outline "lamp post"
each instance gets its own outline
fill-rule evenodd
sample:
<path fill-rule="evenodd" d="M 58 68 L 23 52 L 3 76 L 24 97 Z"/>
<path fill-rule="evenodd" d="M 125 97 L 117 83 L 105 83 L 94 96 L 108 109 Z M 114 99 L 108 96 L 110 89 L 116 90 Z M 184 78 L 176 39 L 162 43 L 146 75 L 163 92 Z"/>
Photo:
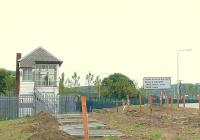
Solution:
<path fill-rule="evenodd" d="M 177 94 L 180 95 L 180 83 L 181 81 L 179 79 L 179 53 L 185 51 L 192 51 L 192 49 L 180 49 L 182 50 L 177 50 Z"/>

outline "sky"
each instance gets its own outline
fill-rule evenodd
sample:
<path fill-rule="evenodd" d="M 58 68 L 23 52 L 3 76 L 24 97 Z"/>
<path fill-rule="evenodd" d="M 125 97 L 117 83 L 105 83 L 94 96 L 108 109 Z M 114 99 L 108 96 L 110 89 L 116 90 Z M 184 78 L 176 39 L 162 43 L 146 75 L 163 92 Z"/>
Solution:
<path fill-rule="evenodd" d="M 156 77 L 160 76 L 165 77 L 171 77 L 172 84 L 177 82 L 177 50 L 182 49 L 193 49 L 189 52 L 180 52 L 179 59 L 179 79 L 186 83 L 200 83 L 200 65 L 198 60 L 200 60 L 200 43 L 199 39 L 200 35 L 200 19 L 199 15 L 200 11 L 200 0 L 194 0 L 191 1 L 187 0 L 9 0 L 3 1 L 0 1 L 0 67 L 15 71 L 15 60 L 17 52 L 21 52 L 23 56 L 39 46 L 41 46 L 56 56 L 63 61 L 60 71 L 65 73 L 66 77 L 70 77 L 75 70 L 81 77 L 81 85 L 85 84 L 85 76 L 88 72 L 92 72 L 95 76 L 99 75 L 103 78 L 113 73 L 123 73 L 132 79 L 137 81 L 140 87 L 143 83 L 143 77 Z"/>

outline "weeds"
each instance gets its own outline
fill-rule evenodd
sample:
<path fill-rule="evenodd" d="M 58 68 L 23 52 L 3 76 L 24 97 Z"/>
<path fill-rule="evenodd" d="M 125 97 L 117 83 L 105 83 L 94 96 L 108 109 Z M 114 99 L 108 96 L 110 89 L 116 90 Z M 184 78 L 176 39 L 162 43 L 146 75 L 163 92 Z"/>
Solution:
<path fill-rule="evenodd" d="M 109 135 L 111 136 L 107 136 L 106 135 L 105 140 L 118 140 L 120 139 L 116 136 L 115 136 Z"/>
<path fill-rule="evenodd" d="M 159 139 L 163 136 L 162 135 L 160 131 L 154 131 L 149 134 L 149 135 L 151 139 Z"/>

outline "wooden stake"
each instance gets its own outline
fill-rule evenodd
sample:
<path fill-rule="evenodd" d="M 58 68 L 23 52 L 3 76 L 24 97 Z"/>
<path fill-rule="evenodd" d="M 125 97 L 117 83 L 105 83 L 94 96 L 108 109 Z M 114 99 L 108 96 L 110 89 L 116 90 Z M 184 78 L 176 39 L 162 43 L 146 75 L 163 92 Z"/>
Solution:
<path fill-rule="evenodd" d="M 116 100 L 116 107 L 118 113 L 118 100 Z"/>
<path fill-rule="evenodd" d="M 142 105 L 142 98 L 140 94 L 139 96 L 139 100 L 140 104 L 139 111 L 142 112 L 142 108 L 141 103 Z"/>
<path fill-rule="evenodd" d="M 160 95 L 160 111 L 162 111 L 162 95 Z"/>
<path fill-rule="evenodd" d="M 89 140 L 88 129 L 88 124 L 87 111 L 86 100 L 86 96 L 81 96 L 82 108 L 82 115 L 83 121 L 84 135 L 84 140 Z"/>
<path fill-rule="evenodd" d="M 130 102 L 129 95 L 127 95 L 127 107 L 128 105 L 127 112 L 131 111 L 130 110 Z"/>
<path fill-rule="evenodd" d="M 168 115 L 169 105 L 169 99 L 167 95 L 165 96 L 166 98 L 166 112 Z"/>
<path fill-rule="evenodd" d="M 150 111 L 152 114 L 152 96 L 150 96 Z"/>

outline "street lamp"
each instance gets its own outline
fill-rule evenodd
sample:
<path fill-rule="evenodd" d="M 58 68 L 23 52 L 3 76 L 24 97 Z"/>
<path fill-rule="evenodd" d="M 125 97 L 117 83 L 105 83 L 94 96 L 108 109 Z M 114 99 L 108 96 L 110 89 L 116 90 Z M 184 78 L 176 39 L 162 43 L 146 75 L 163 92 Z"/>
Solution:
<path fill-rule="evenodd" d="M 192 51 L 192 49 L 180 49 L 182 50 L 177 50 L 177 94 L 180 95 L 180 86 L 179 73 L 179 53 L 185 51 Z"/>

